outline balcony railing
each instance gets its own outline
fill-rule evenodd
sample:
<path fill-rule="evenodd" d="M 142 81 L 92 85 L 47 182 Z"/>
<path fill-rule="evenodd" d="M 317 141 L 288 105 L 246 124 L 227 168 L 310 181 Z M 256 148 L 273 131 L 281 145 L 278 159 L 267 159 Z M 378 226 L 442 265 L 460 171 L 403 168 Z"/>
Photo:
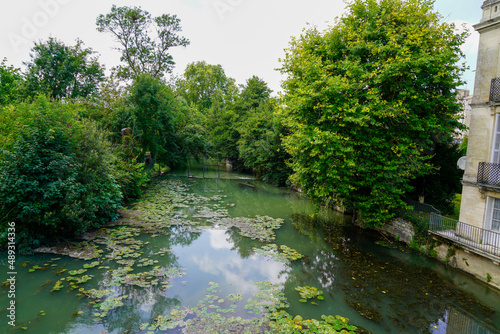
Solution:
<path fill-rule="evenodd" d="M 487 253 L 496 257 L 500 257 L 500 233 L 466 224 L 462 222 L 458 221 L 432 213 L 431 212 L 430 217 L 429 232 L 439 235 L 456 243 L 467 246 L 472 249 Z"/>
<path fill-rule="evenodd" d="M 479 164 L 477 179 L 478 184 L 481 184 L 493 186 L 500 187 L 500 164 L 481 162 Z"/>

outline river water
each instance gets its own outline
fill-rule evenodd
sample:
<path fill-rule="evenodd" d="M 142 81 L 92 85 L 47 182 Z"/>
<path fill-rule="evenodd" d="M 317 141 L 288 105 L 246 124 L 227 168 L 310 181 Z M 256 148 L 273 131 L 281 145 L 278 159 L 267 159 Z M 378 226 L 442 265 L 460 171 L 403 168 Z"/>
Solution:
<path fill-rule="evenodd" d="M 82 240 L 72 244 L 83 249 L 94 246 L 94 258 L 87 260 L 52 254 L 18 255 L 16 262 L 16 329 L 8 325 L 8 285 L 0 286 L 0 333 L 145 333 L 160 315 L 205 303 L 216 304 L 209 300 L 211 296 L 228 310 L 230 299 L 234 301 L 230 314 L 243 318 L 258 318 L 259 314 L 251 313 L 240 304 L 254 299 L 260 288 L 254 282 L 267 281 L 279 287 L 286 298 L 289 314 L 318 319 L 323 315 L 339 315 L 351 319 L 349 323 L 374 333 L 500 333 L 500 293 L 455 270 L 403 247 L 391 248 L 380 244 L 381 235 L 350 226 L 351 217 L 327 210 L 316 212 L 312 204 L 298 194 L 253 180 L 188 179 L 170 176 L 163 180 L 151 195 L 130 208 L 142 212 L 103 229 L 86 241 Z M 233 218 L 262 220 L 259 215 L 284 220 L 271 239 L 260 238 L 266 233 L 253 224 L 248 231 L 234 224 Z M 304 256 L 299 259 L 276 258 L 277 251 L 262 251 L 269 244 L 292 248 Z M 324 300 L 302 301 L 296 287 L 312 286 L 323 291 Z M 163 333 L 179 333 L 180 328 L 156 332 Z M 6 254 L 2 253 L 2 267 L 7 268 Z M 172 226 L 164 223 L 170 219 L 179 223 Z M 175 192 L 184 194 L 172 199 Z"/>

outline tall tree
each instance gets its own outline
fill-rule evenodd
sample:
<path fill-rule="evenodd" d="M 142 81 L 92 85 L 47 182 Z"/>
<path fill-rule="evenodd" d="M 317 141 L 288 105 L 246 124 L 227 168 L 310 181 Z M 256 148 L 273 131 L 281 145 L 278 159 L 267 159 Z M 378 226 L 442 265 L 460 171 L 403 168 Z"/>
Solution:
<path fill-rule="evenodd" d="M 183 77 L 176 84 L 178 93 L 185 98 L 187 102 L 196 105 L 200 111 L 206 111 L 219 104 L 232 101 L 237 90 L 235 80 L 226 76 L 225 72 L 221 65 L 214 65 L 208 64 L 204 61 L 187 64 Z M 219 110 L 214 110 L 214 117 L 218 116 L 217 111 Z"/>
<path fill-rule="evenodd" d="M 111 33 L 122 47 L 116 48 L 122 53 L 121 60 L 127 65 L 118 67 L 118 72 L 122 78 L 132 78 L 142 74 L 148 74 L 155 78 L 160 78 L 166 73 L 170 73 L 175 65 L 173 58 L 168 52 L 170 48 L 178 46 L 185 46 L 189 45 L 189 40 L 177 34 L 181 31 L 180 19 L 175 15 L 165 14 L 152 18 L 150 13 L 141 9 L 140 7 L 119 7 L 113 5 L 110 13 L 103 15 L 99 15 L 96 22 L 98 31 Z"/>
<path fill-rule="evenodd" d="M 175 132 L 173 120 L 174 96 L 170 88 L 165 85 L 158 79 L 156 79 L 147 74 L 143 74 L 135 79 L 133 86 L 131 87 L 130 100 L 132 107 L 132 116 L 135 123 L 134 131 L 134 135 L 138 136 L 142 152 L 140 156 L 142 158 L 148 150 L 151 154 L 153 160 L 168 163 L 175 161 L 175 156 L 179 150 L 175 136 Z"/>
<path fill-rule="evenodd" d="M 46 94 L 55 99 L 74 98 L 86 98 L 98 94 L 100 83 L 104 81 L 104 67 L 99 64 L 97 57 L 93 56 L 95 52 L 90 48 L 84 48 L 84 43 L 78 39 L 75 46 L 67 46 L 63 42 L 51 37 L 45 42 L 39 42 L 32 48 L 31 61 L 26 63 L 27 69 L 26 79 L 29 94 L 33 95 L 40 92 Z"/>
<path fill-rule="evenodd" d="M 20 69 L 9 66 L 6 65 L 7 59 L 4 58 L 0 64 L 0 106 L 9 104 L 14 102 L 20 99 L 22 94 L 22 88 L 24 80 Z"/>
<path fill-rule="evenodd" d="M 446 139 L 459 125 L 454 116 L 460 107 L 456 100 L 455 90 L 461 84 L 460 77 L 462 69 L 457 63 L 463 55 L 459 48 L 467 34 L 457 34 L 453 24 L 443 23 L 441 15 L 433 11 L 433 0 L 353 0 L 348 3 L 346 15 L 336 21 L 336 25 L 324 32 L 311 28 L 298 38 L 292 40 L 281 70 L 288 77 L 283 84 L 285 92 L 282 103 L 285 122 L 293 132 L 285 141 L 286 147 L 292 156 L 294 172 L 293 180 L 301 186 L 306 194 L 317 201 L 336 200 L 357 212 L 367 224 L 374 226 L 382 224 L 393 216 L 395 208 L 404 207 L 401 197 L 412 188 L 408 183 L 416 177 L 430 173 L 434 167 L 430 164 L 433 142 L 439 138 Z"/>
<path fill-rule="evenodd" d="M 238 157 L 236 145 L 238 139 L 233 140 L 229 137 L 237 133 L 235 115 L 233 109 L 233 105 L 238 92 L 238 88 L 235 83 L 234 79 L 227 76 L 221 65 L 211 65 L 203 61 L 189 64 L 186 69 L 182 78 L 176 82 L 177 89 L 176 92 L 186 100 L 190 105 L 198 110 L 203 119 L 202 122 L 205 127 L 213 147 L 215 151 L 221 153 L 222 156 L 234 162 Z"/>

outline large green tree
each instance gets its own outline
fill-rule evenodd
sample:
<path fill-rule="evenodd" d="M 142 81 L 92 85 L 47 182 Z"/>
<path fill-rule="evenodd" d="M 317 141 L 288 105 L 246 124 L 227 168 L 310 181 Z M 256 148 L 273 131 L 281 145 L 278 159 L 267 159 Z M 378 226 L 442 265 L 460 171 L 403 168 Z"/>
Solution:
<path fill-rule="evenodd" d="M 238 92 L 238 88 L 235 83 L 234 79 L 227 76 L 221 65 L 211 65 L 203 61 L 189 64 L 184 73 L 183 77 L 176 82 L 176 92 L 186 100 L 188 104 L 197 110 L 202 119 L 202 123 L 205 128 L 209 139 L 215 151 L 220 153 L 224 157 L 234 162 L 238 156 L 236 145 L 238 138 L 234 139 L 229 138 L 237 134 L 236 118 L 233 109 L 234 102 Z"/>
<path fill-rule="evenodd" d="M 238 144 L 239 158 L 245 167 L 251 170 L 258 177 L 269 183 L 279 186 L 285 186 L 289 177 L 292 172 L 288 164 L 290 156 L 283 147 L 282 142 L 282 137 L 288 133 L 287 128 L 282 125 L 279 117 L 275 112 L 275 102 L 271 99 L 260 104 L 251 110 L 246 119 L 242 121 L 238 128 L 239 136 Z"/>
<path fill-rule="evenodd" d="M 171 72 L 175 64 L 172 56 L 168 53 L 170 48 L 178 46 L 185 46 L 189 45 L 189 40 L 177 34 L 181 31 L 180 19 L 176 15 L 164 14 L 160 16 L 152 18 L 150 13 L 141 9 L 140 7 L 119 7 L 113 5 L 110 12 L 105 15 L 101 14 L 96 21 L 98 31 L 111 33 L 120 45 L 118 49 L 121 53 L 121 61 L 125 63 L 125 66 L 118 67 L 118 72 L 122 78 L 132 78 L 142 74 L 148 74 L 155 78 L 160 78 L 165 74 Z"/>
<path fill-rule="evenodd" d="M 142 150 L 141 159 L 148 150 L 151 154 L 153 160 L 169 164 L 175 162 L 179 150 L 176 139 L 173 118 L 173 110 L 175 106 L 173 93 L 171 89 L 160 81 L 147 74 L 144 74 L 136 78 L 130 92 L 129 100 L 132 113 L 132 118 L 134 123 L 133 132 L 139 139 L 140 146 Z"/>
<path fill-rule="evenodd" d="M 4 58 L 0 64 L 0 106 L 9 104 L 19 100 L 21 98 L 23 85 L 24 80 L 20 69 L 13 67 L 12 65 L 8 66 L 6 65 L 7 60 Z"/>
<path fill-rule="evenodd" d="M 460 107 L 456 100 L 455 90 L 461 83 L 460 76 L 463 70 L 457 63 L 463 55 L 459 49 L 467 34 L 458 34 L 452 24 L 444 23 L 441 16 L 433 10 L 433 0 L 351 0 L 347 6 L 347 12 L 328 30 L 321 32 L 314 28 L 306 30 L 302 36 L 292 39 L 281 70 L 288 77 L 284 82 L 283 112 L 285 121 L 293 133 L 285 139 L 286 147 L 292 156 L 294 172 L 293 180 L 299 184 L 307 195 L 319 202 L 333 200 L 355 210 L 367 224 L 373 226 L 382 224 L 393 216 L 394 209 L 405 206 L 401 199 L 411 188 L 409 182 L 416 177 L 430 173 L 434 169 L 430 161 L 435 141 L 446 140 L 451 132 L 461 127 L 454 116 Z"/>
<path fill-rule="evenodd" d="M 94 51 L 89 48 L 84 48 L 83 41 L 77 40 L 75 46 L 67 46 L 63 42 L 51 37 L 45 42 L 39 42 L 32 48 L 31 61 L 25 63 L 27 70 L 26 76 L 28 92 L 31 96 L 39 93 L 46 94 L 52 98 L 56 99 L 73 98 L 85 98 L 97 95 L 99 91 L 99 86 L 104 80 L 104 67 L 100 65 Z"/>

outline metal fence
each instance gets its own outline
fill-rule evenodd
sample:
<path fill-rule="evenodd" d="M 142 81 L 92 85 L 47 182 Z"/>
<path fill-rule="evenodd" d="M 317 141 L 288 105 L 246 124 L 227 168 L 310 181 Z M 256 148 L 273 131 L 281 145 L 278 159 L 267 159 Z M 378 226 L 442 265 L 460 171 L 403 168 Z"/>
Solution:
<path fill-rule="evenodd" d="M 496 186 L 500 186 L 500 164 L 491 163 L 483 162 L 479 162 L 477 181 L 480 184 L 484 184 Z"/>
<path fill-rule="evenodd" d="M 408 205 L 413 207 L 413 211 L 421 212 L 426 213 L 434 213 L 440 215 L 441 211 L 435 208 L 431 205 L 407 199 L 403 201 Z"/>
<path fill-rule="evenodd" d="M 468 246 L 496 256 L 500 256 L 500 233 L 480 228 L 452 219 L 437 214 L 431 213 L 430 218 L 429 230 L 433 233 L 454 241 L 454 242 Z"/>

